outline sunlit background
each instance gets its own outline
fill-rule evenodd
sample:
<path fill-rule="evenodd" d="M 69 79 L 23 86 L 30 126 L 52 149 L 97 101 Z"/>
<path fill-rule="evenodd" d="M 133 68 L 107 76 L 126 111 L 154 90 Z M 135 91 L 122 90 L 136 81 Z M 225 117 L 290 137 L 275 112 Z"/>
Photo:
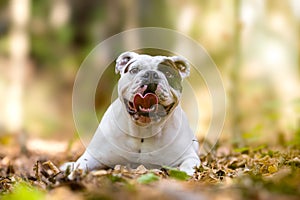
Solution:
<path fill-rule="evenodd" d="M 168 0 L 82 0 L 0 0 L 0 137 L 12 134 L 25 134 L 29 137 L 53 139 L 71 139 L 76 133 L 72 113 L 72 88 L 76 73 L 84 59 L 97 44 L 113 35 L 132 28 L 143 27 L 162 27 L 172 29 L 187 35 L 202 45 L 209 53 L 221 72 L 227 95 L 227 115 L 222 137 L 233 142 L 249 143 L 256 142 L 286 142 L 292 140 L 297 132 L 300 133 L 300 86 L 299 82 L 300 28 L 300 0 L 222 0 L 180 0 L 176 1 Z M 107 73 L 106 79 L 100 82 L 96 103 L 100 116 L 109 104 L 112 91 L 118 77 L 111 68 Z M 206 88 L 202 86 L 204 91 L 197 94 L 200 114 L 198 136 L 202 138 L 210 123 L 211 103 Z M 107 93 L 103 88 L 102 83 L 106 83 Z"/>

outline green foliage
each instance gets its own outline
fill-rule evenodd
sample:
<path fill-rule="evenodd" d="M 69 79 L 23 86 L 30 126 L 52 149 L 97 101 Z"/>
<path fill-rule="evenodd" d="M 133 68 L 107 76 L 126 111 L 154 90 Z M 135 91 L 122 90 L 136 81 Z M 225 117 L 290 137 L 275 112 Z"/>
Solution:
<path fill-rule="evenodd" d="M 170 177 L 175 179 L 185 181 L 185 180 L 189 180 L 191 178 L 186 172 L 178 170 L 178 169 L 165 166 L 164 165 L 165 170 L 166 168 Z"/>
<path fill-rule="evenodd" d="M 255 175 L 250 173 L 249 176 L 245 177 L 246 176 L 239 177 L 237 181 L 243 190 L 244 192 L 248 193 L 255 192 L 255 190 L 249 190 L 249 187 L 256 188 L 263 188 L 267 190 L 276 194 L 298 195 L 299 195 L 300 191 L 298 185 L 298 181 L 296 177 L 299 177 L 299 169 L 294 169 L 296 170 L 289 172 L 291 173 L 283 174 L 282 173 L 280 181 L 271 178 L 267 179 L 263 177 L 265 176 L 255 174 Z"/>
<path fill-rule="evenodd" d="M 267 153 L 261 152 L 263 150 L 267 148 L 269 146 L 265 144 L 261 144 L 263 145 L 256 146 L 258 147 L 252 146 L 251 147 L 247 146 L 239 148 L 235 148 L 234 151 L 234 152 L 239 153 L 246 154 L 260 152 L 263 154 L 261 155 L 270 155 L 268 156 L 272 157 L 274 153 L 272 150 L 268 150 L 268 152 Z"/>
<path fill-rule="evenodd" d="M 7 194 L 2 197 L 3 200 L 20 200 L 24 199 L 37 200 L 45 199 L 45 194 L 43 193 L 39 190 L 35 188 L 24 182 L 21 182 L 16 184 L 12 192 Z"/>
<path fill-rule="evenodd" d="M 294 108 L 296 112 L 300 113 L 300 98 L 295 99 L 292 103 Z"/>
<path fill-rule="evenodd" d="M 115 175 L 111 174 L 107 176 L 112 183 L 121 182 L 126 182 L 126 180 L 120 176 L 119 175 Z"/>
<path fill-rule="evenodd" d="M 55 35 L 58 41 L 64 45 L 70 45 L 71 42 L 74 36 L 74 32 L 73 27 L 69 24 L 66 25 L 59 29 L 55 32 Z"/>
<path fill-rule="evenodd" d="M 233 150 L 237 153 L 248 153 L 249 151 L 249 147 L 242 147 L 240 148 L 236 148 Z"/>
<path fill-rule="evenodd" d="M 138 182 L 144 184 L 148 184 L 159 180 L 159 177 L 152 173 L 147 173 L 147 174 L 140 176 L 137 180 Z"/>
<path fill-rule="evenodd" d="M 263 125 L 261 124 L 259 124 L 257 125 L 249 131 L 242 134 L 242 138 L 246 140 L 247 141 L 256 141 L 260 138 L 262 130 L 263 130 Z"/>
<path fill-rule="evenodd" d="M 259 151 L 260 151 L 266 148 L 268 146 L 265 144 L 261 144 L 263 145 L 260 145 L 254 148 L 253 149 L 254 152 Z"/>
<path fill-rule="evenodd" d="M 295 139 L 294 137 L 295 142 L 299 147 L 300 145 L 300 128 L 296 131 L 295 135 Z"/>
<path fill-rule="evenodd" d="M 287 142 L 288 147 L 289 146 L 293 146 L 297 148 L 299 148 L 300 146 L 300 127 L 295 131 L 294 136 L 292 140 Z"/>

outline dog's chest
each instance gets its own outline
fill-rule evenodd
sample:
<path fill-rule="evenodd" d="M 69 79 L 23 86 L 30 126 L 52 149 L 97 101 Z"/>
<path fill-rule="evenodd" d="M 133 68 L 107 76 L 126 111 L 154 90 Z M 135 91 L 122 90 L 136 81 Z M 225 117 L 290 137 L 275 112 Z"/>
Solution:
<path fill-rule="evenodd" d="M 161 133 L 158 133 L 158 134 L 152 137 L 148 138 L 141 138 L 129 137 L 131 136 L 126 137 L 124 141 L 123 140 L 124 149 L 126 149 L 128 151 L 136 153 L 143 153 L 156 151 L 158 149 L 162 148 L 162 147 L 165 143 L 165 139 Z"/>

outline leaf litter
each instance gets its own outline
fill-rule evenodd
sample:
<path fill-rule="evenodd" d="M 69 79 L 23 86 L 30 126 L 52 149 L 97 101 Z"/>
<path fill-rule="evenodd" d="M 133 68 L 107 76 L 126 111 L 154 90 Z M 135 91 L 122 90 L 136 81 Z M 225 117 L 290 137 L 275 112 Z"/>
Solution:
<path fill-rule="evenodd" d="M 58 166 L 70 159 L 67 154 L 56 156 L 43 154 L 43 156 L 35 152 L 29 152 L 25 155 L 16 153 L 12 154 L 0 153 L 0 197 L 4 199 L 18 199 L 20 195 L 26 197 L 30 196 L 34 199 L 65 199 L 68 197 L 74 199 L 181 199 L 184 197 L 191 199 L 218 199 L 222 198 L 239 199 L 299 199 L 300 195 L 300 152 L 299 148 L 280 147 L 281 149 L 273 149 L 266 146 L 240 148 L 239 150 L 223 145 L 208 154 L 200 156 L 201 165 L 195 169 L 196 173 L 191 177 L 175 168 L 164 166 L 160 169 L 147 169 L 142 165 L 135 169 L 126 166 L 116 165 L 113 169 L 84 172 L 81 170 L 77 170 L 73 180 L 68 179 L 69 172 L 61 172 Z"/>

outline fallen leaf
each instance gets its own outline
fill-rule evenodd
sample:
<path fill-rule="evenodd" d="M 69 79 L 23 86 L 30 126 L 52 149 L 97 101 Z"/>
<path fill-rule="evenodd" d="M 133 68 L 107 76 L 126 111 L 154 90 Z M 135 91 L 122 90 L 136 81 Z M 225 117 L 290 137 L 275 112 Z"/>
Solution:
<path fill-rule="evenodd" d="M 138 178 L 137 180 L 139 183 L 146 184 L 153 183 L 151 182 L 158 181 L 160 178 L 159 177 L 152 173 L 148 173 L 148 174 L 143 175 Z"/>

